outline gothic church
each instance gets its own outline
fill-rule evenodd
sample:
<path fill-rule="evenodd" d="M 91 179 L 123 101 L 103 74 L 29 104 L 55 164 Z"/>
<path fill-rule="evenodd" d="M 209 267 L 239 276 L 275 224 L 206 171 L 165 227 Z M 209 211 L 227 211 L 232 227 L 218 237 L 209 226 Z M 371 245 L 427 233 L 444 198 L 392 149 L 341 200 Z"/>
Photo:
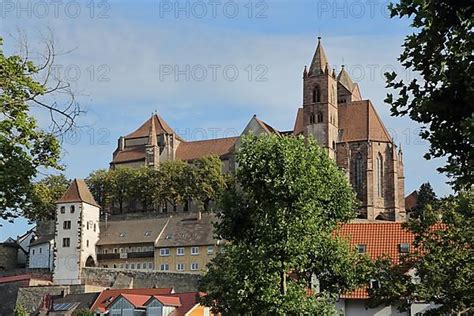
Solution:
<path fill-rule="evenodd" d="M 318 142 L 347 174 L 361 204 L 359 211 L 358 220 L 405 221 L 403 156 L 401 149 L 397 148 L 370 100 L 363 100 L 357 83 L 353 82 L 343 66 L 338 75 L 330 66 L 319 37 L 317 47 L 309 69 L 305 67 L 303 74 L 303 106 L 297 109 L 294 129 L 290 131 L 280 131 L 254 116 L 247 125 L 242 134 L 252 133 L 257 134 L 275 134 L 284 137 L 300 135 L 308 136 L 312 135 Z M 111 168 L 149 166 L 156 166 L 162 161 L 179 159 L 190 162 L 200 157 L 211 154 L 219 156 L 223 162 L 225 171 L 231 171 L 235 169 L 234 153 L 241 137 L 235 137 L 195 141 L 186 141 L 174 132 L 172 128 L 158 115 L 153 115 L 145 123 L 132 133 L 120 138 L 111 163 Z"/>

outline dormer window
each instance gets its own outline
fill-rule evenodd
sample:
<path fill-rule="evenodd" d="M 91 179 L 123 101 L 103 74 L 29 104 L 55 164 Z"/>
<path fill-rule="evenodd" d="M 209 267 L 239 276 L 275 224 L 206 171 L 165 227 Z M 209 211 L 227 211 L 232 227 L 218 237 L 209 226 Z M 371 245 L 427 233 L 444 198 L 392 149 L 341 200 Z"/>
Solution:
<path fill-rule="evenodd" d="M 409 253 L 410 251 L 410 247 L 409 243 L 403 243 L 399 244 L 399 252 L 402 253 Z"/>
<path fill-rule="evenodd" d="M 153 232 L 149 231 L 145 231 L 144 236 L 147 237 L 151 236 L 151 233 Z"/>
<path fill-rule="evenodd" d="M 75 206 L 73 205 L 71 206 L 70 207 L 70 212 L 71 214 L 75 212 Z"/>
<path fill-rule="evenodd" d="M 361 254 L 366 253 L 366 245 L 364 244 L 358 244 L 356 247 L 357 253 Z"/>
<path fill-rule="evenodd" d="M 121 232 L 120 234 L 119 232 L 119 237 L 123 238 L 124 237 L 127 235 L 123 232 Z"/>

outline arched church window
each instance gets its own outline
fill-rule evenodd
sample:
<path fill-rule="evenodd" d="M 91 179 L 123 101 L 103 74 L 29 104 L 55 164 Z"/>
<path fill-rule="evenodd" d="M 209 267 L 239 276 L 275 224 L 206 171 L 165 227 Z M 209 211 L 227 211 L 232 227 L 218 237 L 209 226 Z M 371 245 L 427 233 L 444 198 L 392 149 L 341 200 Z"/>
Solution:
<path fill-rule="evenodd" d="M 320 90 L 318 86 L 315 86 L 312 93 L 312 98 L 313 103 L 317 102 L 321 102 L 321 95 Z"/>
<path fill-rule="evenodd" d="M 316 114 L 312 113 L 310 115 L 309 122 L 310 120 L 310 124 L 314 124 L 316 122 L 315 115 Z"/>
<path fill-rule="evenodd" d="M 381 154 L 379 152 L 376 159 L 376 174 L 377 180 L 376 178 L 377 186 L 377 194 L 379 197 L 383 197 L 383 158 Z"/>
<path fill-rule="evenodd" d="M 317 123 L 319 123 L 323 122 L 323 116 L 322 112 L 318 112 L 317 115 Z"/>
<path fill-rule="evenodd" d="M 363 176 L 362 167 L 363 161 L 361 153 L 358 153 L 355 159 L 353 164 L 354 168 L 354 181 L 355 189 L 357 193 L 361 193 L 362 192 L 363 180 Z"/>

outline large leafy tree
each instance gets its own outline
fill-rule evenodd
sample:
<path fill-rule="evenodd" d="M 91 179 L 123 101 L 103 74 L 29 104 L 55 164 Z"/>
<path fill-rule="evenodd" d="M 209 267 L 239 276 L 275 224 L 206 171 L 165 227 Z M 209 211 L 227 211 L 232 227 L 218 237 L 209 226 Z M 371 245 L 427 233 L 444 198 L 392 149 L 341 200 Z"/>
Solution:
<path fill-rule="evenodd" d="M 73 94 L 70 90 L 68 85 L 52 74 L 56 55 L 52 41 L 46 41 L 46 47 L 45 60 L 38 66 L 29 59 L 27 41 L 22 37 L 20 43 L 23 48 L 23 54 L 7 56 L 4 52 L 2 38 L 0 38 L 0 200 L 0 219 L 11 220 L 20 215 L 20 211 L 28 204 L 32 193 L 32 183 L 40 168 L 59 168 L 60 145 L 56 137 L 62 134 L 74 125 L 75 118 L 80 111 Z M 49 112 L 51 119 L 51 131 L 41 129 L 31 112 L 32 107 L 37 107 Z M 48 103 L 47 97 L 59 95 L 58 102 Z M 70 99 L 62 105 L 61 101 L 68 95 Z"/>
<path fill-rule="evenodd" d="M 210 264 L 208 273 L 203 277 L 200 287 L 208 295 L 203 298 L 203 303 L 213 307 L 214 311 L 231 314 L 279 315 L 288 314 L 328 314 L 333 312 L 336 295 L 363 283 L 367 273 L 360 273 L 364 264 L 347 243 L 334 237 L 333 233 L 339 223 L 347 222 L 355 216 L 355 198 L 348 180 L 331 158 L 311 139 L 288 137 L 266 136 L 250 136 L 244 138 L 236 156 L 239 167 L 236 173 L 236 183 L 223 192 L 217 212 L 220 221 L 216 226 L 216 235 L 229 242 Z M 313 286 L 313 292 L 309 293 L 311 282 Z"/>
<path fill-rule="evenodd" d="M 62 174 L 59 175 L 50 175 L 33 184 L 32 191 L 30 195 L 29 202 L 23 209 L 23 216 L 33 221 L 44 220 L 50 220 L 55 218 L 55 212 L 56 208 L 55 203 L 66 191 L 71 181 Z"/>
<path fill-rule="evenodd" d="M 473 108 L 474 90 L 473 86 L 474 78 L 473 60 L 474 42 L 474 5 L 468 0 L 451 1 L 429 0 L 403 0 L 390 4 L 391 17 L 412 17 L 411 26 L 416 30 L 406 37 L 399 60 L 406 69 L 413 72 L 419 77 L 406 82 L 398 78 L 395 72 L 387 74 L 388 87 L 395 89 L 399 96 L 388 95 L 386 102 L 390 103 L 393 116 L 407 115 L 413 120 L 422 124 L 421 138 L 430 141 L 430 148 L 425 157 L 429 159 L 435 157 L 447 157 L 447 164 L 438 170 L 445 172 L 452 177 L 454 185 L 458 189 L 469 187 L 472 183 L 474 163 L 472 145 L 474 141 L 473 130 L 474 123 Z"/>
<path fill-rule="evenodd" d="M 112 186 L 110 172 L 105 169 L 99 169 L 90 173 L 88 177 L 85 180 L 87 184 L 90 191 L 94 197 L 95 201 L 99 204 L 102 210 L 106 210 L 110 206 L 112 191 Z"/>
<path fill-rule="evenodd" d="M 472 298 L 474 291 L 474 258 L 473 254 L 474 234 L 474 189 L 448 197 L 433 204 L 425 204 L 422 218 L 411 218 L 405 226 L 416 236 L 413 246 L 415 250 L 413 254 L 405 257 L 401 264 L 396 266 L 391 265 L 388 261 L 384 264 L 379 262 L 375 278 L 381 280 L 381 287 L 372 291 L 372 305 L 398 303 L 402 310 L 407 310 L 412 302 L 430 302 L 441 305 L 439 307 L 427 312 L 428 315 L 472 313 L 474 309 Z M 406 273 L 408 268 L 412 271 L 411 275 Z"/>
<path fill-rule="evenodd" d="M 199 159 L 194 163 L 193 174 L 193 186 L 194 190 L 193 197 L 200 210 L 209 211 L 209 203 L 217 197 L 226 184 L 226 178 L 224 175 L 222 170 L 223 166 L 221 160 L 216 156 L 206 156 Z"/>

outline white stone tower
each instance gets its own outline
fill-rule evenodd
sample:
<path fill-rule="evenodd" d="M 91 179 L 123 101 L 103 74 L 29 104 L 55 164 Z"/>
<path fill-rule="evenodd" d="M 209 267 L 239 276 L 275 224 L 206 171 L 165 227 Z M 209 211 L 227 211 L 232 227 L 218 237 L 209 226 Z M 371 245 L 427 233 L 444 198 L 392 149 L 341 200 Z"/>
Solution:
<path fill-rule="evenodd" d="M 99 225 L 100 207 L 95 201 L 87 186 L 83 180 L 79 179 L 74 179 L 65 194 L 57 201 L 55 239 L 55 252 L 53 280 L 55 284 L 81 284 L 81 268 L 88 266 L 96 266 L 97 261 L 96 250 L 96 244 L 99 238 Z"/>

